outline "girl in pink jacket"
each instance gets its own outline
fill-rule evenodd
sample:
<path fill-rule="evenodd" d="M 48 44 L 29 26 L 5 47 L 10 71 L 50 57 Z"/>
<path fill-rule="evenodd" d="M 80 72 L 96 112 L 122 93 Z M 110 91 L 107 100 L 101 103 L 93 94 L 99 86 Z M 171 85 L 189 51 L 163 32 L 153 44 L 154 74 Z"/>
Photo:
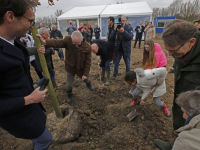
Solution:
<path fill-rule="evenodd" d="M 154 43 L 154 41 L 150 39 L 148 40 L 146 40 L 144 44 L 143 60 L 142 65 L 144 69 L 151 69 L 155 68 L 164 67 L 167 65 L 167 60 L 165 55 L 161 47 L 158 43 Z"/>

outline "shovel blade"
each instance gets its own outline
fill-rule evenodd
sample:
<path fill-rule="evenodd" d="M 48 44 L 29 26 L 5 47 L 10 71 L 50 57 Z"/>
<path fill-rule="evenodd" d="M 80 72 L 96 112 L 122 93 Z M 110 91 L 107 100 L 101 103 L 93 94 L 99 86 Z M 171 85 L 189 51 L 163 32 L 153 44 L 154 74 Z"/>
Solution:
<path fill-rule="evenodd" d="M 130 123 L 135 117 L 137 117 L 138 114 L 135 108 L 134 110 L 127 115 L 127 116 L 129 120 Z"/>

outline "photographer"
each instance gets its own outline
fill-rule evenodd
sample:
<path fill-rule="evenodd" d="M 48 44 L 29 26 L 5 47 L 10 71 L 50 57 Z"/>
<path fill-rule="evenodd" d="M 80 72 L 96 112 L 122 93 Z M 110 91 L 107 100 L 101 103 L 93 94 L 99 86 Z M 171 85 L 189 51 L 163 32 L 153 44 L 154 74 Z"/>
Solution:
<path fill-rule="evenodd" d="M 63 35 L 62 35 L 61 31 L 57 30 L 55 25 L 52 25 L 52 31 L 50 33 L 50 39 L 63 39 Z M 63 61 L 64 60 L 64 56 L 62 48 L 54 48 L 54 50 L 56 50 L 61 61 L 62 60 Z"/>
<path fill-rule="evenodd" d="M 113 78 L 115 81 L 116 76 L 118 73 L 119 62 L 120 62 L 122 55 L 126 65 L 126 72 L 129 72 L 130 70 L 130 66 L 131 48 L 131 41 L 133 37 L 133 31 L 132 27 L 126 24 L 126 17 L 123 15 L 118 17 L 118 24 L 117 22 L 114 26 L 114 29 L 111 34 L 110 37 L 111 39 L 116 41 L 115 45 L 115 64 Z M 116 37 L 116 40 L 115 39 Z"/>
<path fill-rule="evenodd" d="M 82 35 L 89 44 L 90 42 L 91 31 L 87 28 L 87 24 L 84 24 L 84 27 L 81 31 Z"/>
<path fill-rule="evenodd" d="M 75 26 L 74 27 L 73 22 L 74 21 L 70 20 L 70 23 L 66 31 L 68 32 L 68 35 L 70 35 L 75 31 L 77 30 Z"/>

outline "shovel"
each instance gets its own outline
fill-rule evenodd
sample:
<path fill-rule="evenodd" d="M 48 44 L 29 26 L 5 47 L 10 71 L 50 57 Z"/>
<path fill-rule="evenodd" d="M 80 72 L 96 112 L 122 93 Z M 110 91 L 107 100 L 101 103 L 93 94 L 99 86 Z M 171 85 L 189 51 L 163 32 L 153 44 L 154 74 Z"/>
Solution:
<path fill-rule="evenodd" d="M 99 73 L 100 81 L 99 88 L 103 88 L 104 86 L 103 82 L 102 84 L 101 75 L 101 67 L 99 67 L 100 63 L 99 61 L 100 61 L 98 56 L 98 63 Z"/>
<path fill-rule="evenodd" d="M 138 116 L 138 113 L 135 108 L 134 110 L 130 112 L 127 116 L 129 120 L 130 123 L 134 118 Z M 157 89 L 158 85 L 156 85 L 152 91 L 148 93 L 149 94 L 145 97 L 143 101 L 146 101 L 149 96 L 153 93 L 155 93 L 153 92 Z M 131 108 L 130 107 L 130 109 L 131 109 Z"/>

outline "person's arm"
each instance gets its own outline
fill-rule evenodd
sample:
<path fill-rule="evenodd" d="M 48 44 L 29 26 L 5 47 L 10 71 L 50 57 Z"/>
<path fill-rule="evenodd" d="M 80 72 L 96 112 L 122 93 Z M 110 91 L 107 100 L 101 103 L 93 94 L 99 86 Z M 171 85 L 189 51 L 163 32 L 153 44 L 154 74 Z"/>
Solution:
<path fill-rule="evenodd" d="M 135 31 L 138 32 L 138 26 L 136 26 Z"/>
<path fill-rule="evenodd" d="M 76 31 L 77 30 L 75 26 L 72 27 L 73 31 Z"/>
<path fill-rule="evenodd" d="M 146 33 L 149 28 L 149 26 L 147 26 L 144 31 L 144 33 L 145 31 Z"/>
<path fill-rule="evenodd" d="M 122 34 L 122 38 L 123 38 L 128 41 L 132 40 L 134 35 L 133 34 L 133 30 L 131 26 L 128 31 L 124 30 L 124 32 Z"/>
<path fill-rule="evenodd" d="M 155 27 L 153 27 L 153 38 L 155 38 Z"/>
<path fill-rule="evenodd" d="M 90 36 L 91 36 L 91 31 L 88 29 L 86 32 L 87 35 Z"/>
<path fill-rule="evenodd" d="M 27 47 L 28 53 L 29 51 L 29 56 L 34 55 L 38 55 L 37 50 L 37 48 L 35 47 Z M 43 45 L 42 46 L 42 47 L 38 49 L 40 52 L 44 54 L 45 53 L 45 49 Z"/>
<path fill-rule="evenodd" d="M 83 76 L 84 76 L 88 77 L 89 75 L 89 73 L 91 65 L 91 47 L 89 51 L 88 49 L 88 53 L 84 56 L 87 57 L 84 59 L 86 59 L 84 67 Z"/>
<path fill-rule="evenodd" d="M 63 39 L 63 35 L 62 35 L 61 31 L 57 31 L 59 32 L 58 36 L 59 35 L 58 37 L 61 39 Z"/>
<path fill-rule="evenodd" d="M 101 32 L 100 26 L 99 28 L 99 32 Z"/>
<path fill-rule="evenodd" d="M 2 99 L 0 101 L 0 115 L 6 115 L 19 112 L 23 111 L 23 110 L 25 106 L 25 105 L 29 105 L 35 103 L 39 103 L 44 100 L 45 96 L 45 94 L 47 91 L 47 89 L 46 89 L 43 91 L 39 91 L 39 86 L 38 88 L 34 90 L 31 94 L 25 97 L 18 97 L 14 98 Z"/>
<path fill-rule="evenodd" d="M 66 30 L 68 33 L 70 28 L 69 29 L 69 26 Z"/>

